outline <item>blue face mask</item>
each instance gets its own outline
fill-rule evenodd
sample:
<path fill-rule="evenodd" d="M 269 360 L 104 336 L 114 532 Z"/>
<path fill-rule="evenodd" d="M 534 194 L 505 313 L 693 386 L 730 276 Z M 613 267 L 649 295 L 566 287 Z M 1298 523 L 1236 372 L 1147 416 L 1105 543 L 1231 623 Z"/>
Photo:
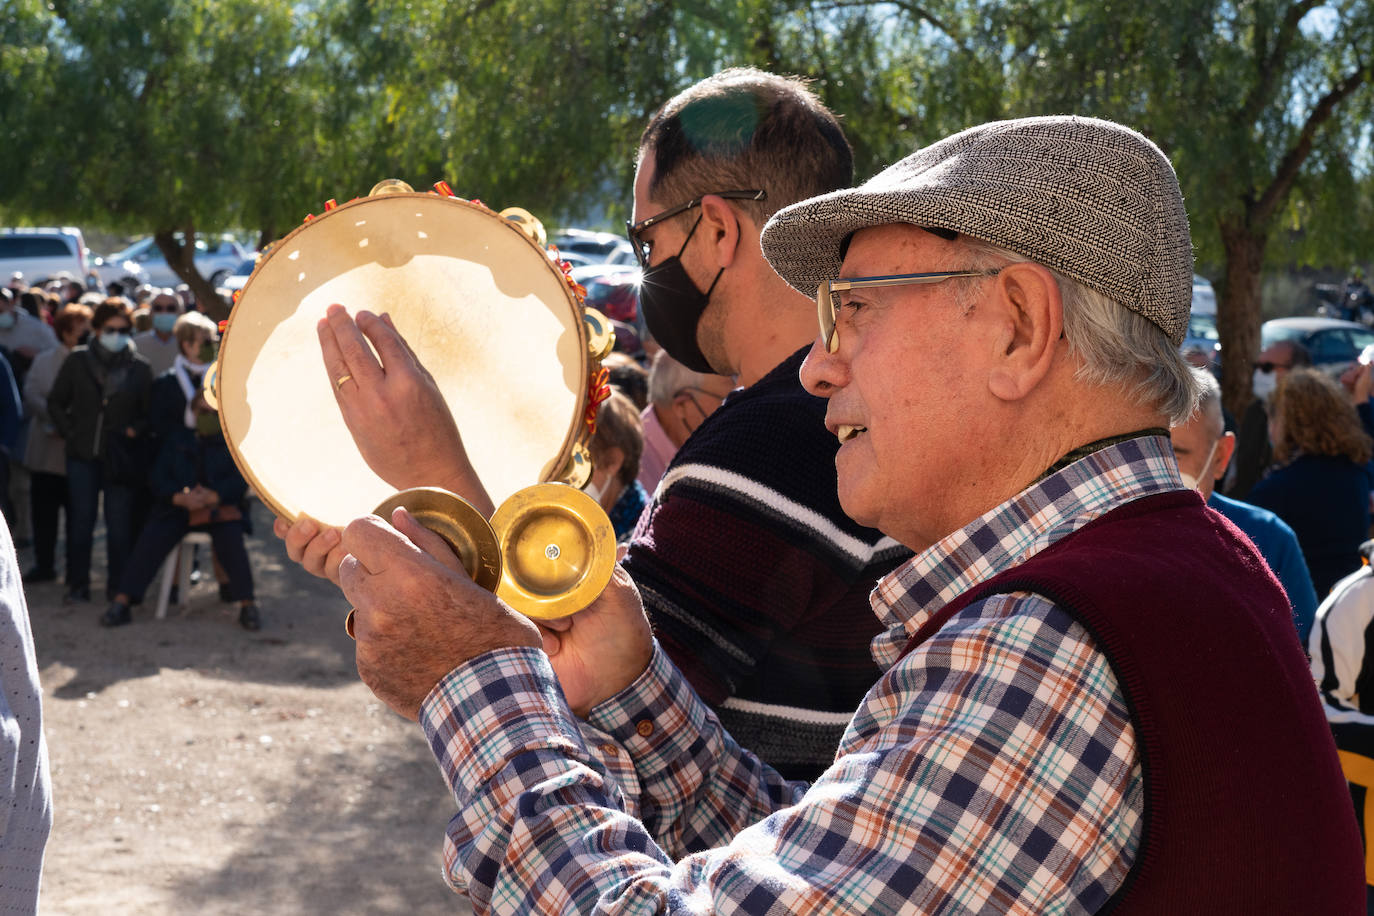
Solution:
<path fill-rule="evenodd" d="M 129 346 L 131 342 L 131 334 L 120 332 L 102 332 L 99 336 L 99 342 L 102 347 L 112 353 L 119 353 Z"/>
<path fill-rule="evenodd" d="M 171 333 L 179 316 L 173 313 L 158 312 L 152 315 L 152 326 L 154 330 L 160 333 Z"/>
<path fill-rule="evenodd" d="M 0 330 L 6 330 L 11 329 L 15 326 L 17 319 L 16 314 L 12 311 L 0 313 Z"/>

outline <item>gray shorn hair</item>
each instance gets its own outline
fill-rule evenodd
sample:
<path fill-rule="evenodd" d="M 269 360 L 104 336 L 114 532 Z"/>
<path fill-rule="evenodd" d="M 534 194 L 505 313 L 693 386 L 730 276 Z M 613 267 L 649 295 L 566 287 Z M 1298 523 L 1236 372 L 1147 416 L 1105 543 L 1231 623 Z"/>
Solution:
<path fill-rule="evenodd" d="M 675 395 L 686 387 L 699 386 L 706 376 L 685 366 L 661 350 L 655 356 L 649 373 L 648 388 L 648 398 L 651 403 L 665 407 L 671 403 Z"/>
<path fill-rule="evenodd" d="M 1192 366 L 1192 373 L 1199 390 L 1198 403 L 1195 411 L 1184 423 L 1201 413 L 1209 426 L 1209 439 L 1214 440 L 1219 439 L 1225 431 L 1225 422 L 1222 410 L 1221 391 L 1220 385 L 1216 378 L 1208 371 Z"/>
<path fill-rule="evenodd" d="M 1088 384 L 1119 387 L 1167 415 L 1172 426 L 1185 422 L 1198 404 L 1199 386 L 1197 377 L 1174 345 L 1155 323 L 1099 292 L 1047 267 L 1058 283 L 1063 304 L 1065 338 L 1081 362 L 1075 378 Z M 970 261 L 960 267 L 985 269 L 1013 263 L 1035 262 L 1030 258 L 967 236 L 959 236 Z M 961 303 L 966 305 L 970 284 L 966 282 L 960 292 Z"/>

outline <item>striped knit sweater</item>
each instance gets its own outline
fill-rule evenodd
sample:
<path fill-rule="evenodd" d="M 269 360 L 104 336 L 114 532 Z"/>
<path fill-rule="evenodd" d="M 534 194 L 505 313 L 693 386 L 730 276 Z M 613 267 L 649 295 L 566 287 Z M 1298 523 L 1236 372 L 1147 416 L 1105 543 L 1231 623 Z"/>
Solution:
<path fill-rule="evenodd" d="M 854 524 L 839 507 L 834 461 L 839 441 L 824 428 L 825 402 L 805 392 L 798 378 L 804 348 L 749 388 L 736 391 L 688 438 L 669 466 L 637 528 L 624 564 L 640 588 L 649 616 L 666 651 L 735 738 L 789 778 L 813 778 L 828 766 L 854 709 L 879 675 L 868 645 L 880 628 L 867 598 L 876 581 L 910 556 L 910 552 L 879 532 Z"/>

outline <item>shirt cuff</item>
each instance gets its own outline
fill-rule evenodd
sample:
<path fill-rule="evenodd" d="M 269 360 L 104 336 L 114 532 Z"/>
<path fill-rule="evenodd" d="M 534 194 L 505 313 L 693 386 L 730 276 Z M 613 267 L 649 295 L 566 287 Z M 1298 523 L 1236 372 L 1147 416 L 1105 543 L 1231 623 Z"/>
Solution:
<path fill-rule="evenodd" d="M 663 772 L 677 769 L 682 763 L 691 761 L 713 714 L 655 640 L 653 655 L 645 671 L 625 690 L 593 708 L 588 717 L 588 722 L 617 741 L 633 759 L 640 779 L 646 781 Z"/>
<path fill-rule="evenodd" d="M 530 751 L 553 750 L 587 763 L 589 759 L 573 715 L 566 702 L 546 654 L 540 649 L 520 647 L 492 650 L 459 666 L 442 679 L 421 704 L 419 721 L 460 806 L 468 803 L 479 789 L 517 755 Z"/>

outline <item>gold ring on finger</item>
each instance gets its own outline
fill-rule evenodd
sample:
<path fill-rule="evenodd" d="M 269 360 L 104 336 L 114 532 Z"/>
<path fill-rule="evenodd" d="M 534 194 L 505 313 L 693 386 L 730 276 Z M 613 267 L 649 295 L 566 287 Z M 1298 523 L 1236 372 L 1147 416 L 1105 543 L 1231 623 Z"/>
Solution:
<path fill-rule="evenodd" d="M 345 630 L 350 639 L 356 639 L 354 632 L 355 609 L 350 608 L 345 620 Z"/>
<path fill-rule="evenodd" d="M 343 384 L 354 377 L 350 374 L 346 374 L 337 379 L 336 384 L 336 389 L 341 388 Z"/>

